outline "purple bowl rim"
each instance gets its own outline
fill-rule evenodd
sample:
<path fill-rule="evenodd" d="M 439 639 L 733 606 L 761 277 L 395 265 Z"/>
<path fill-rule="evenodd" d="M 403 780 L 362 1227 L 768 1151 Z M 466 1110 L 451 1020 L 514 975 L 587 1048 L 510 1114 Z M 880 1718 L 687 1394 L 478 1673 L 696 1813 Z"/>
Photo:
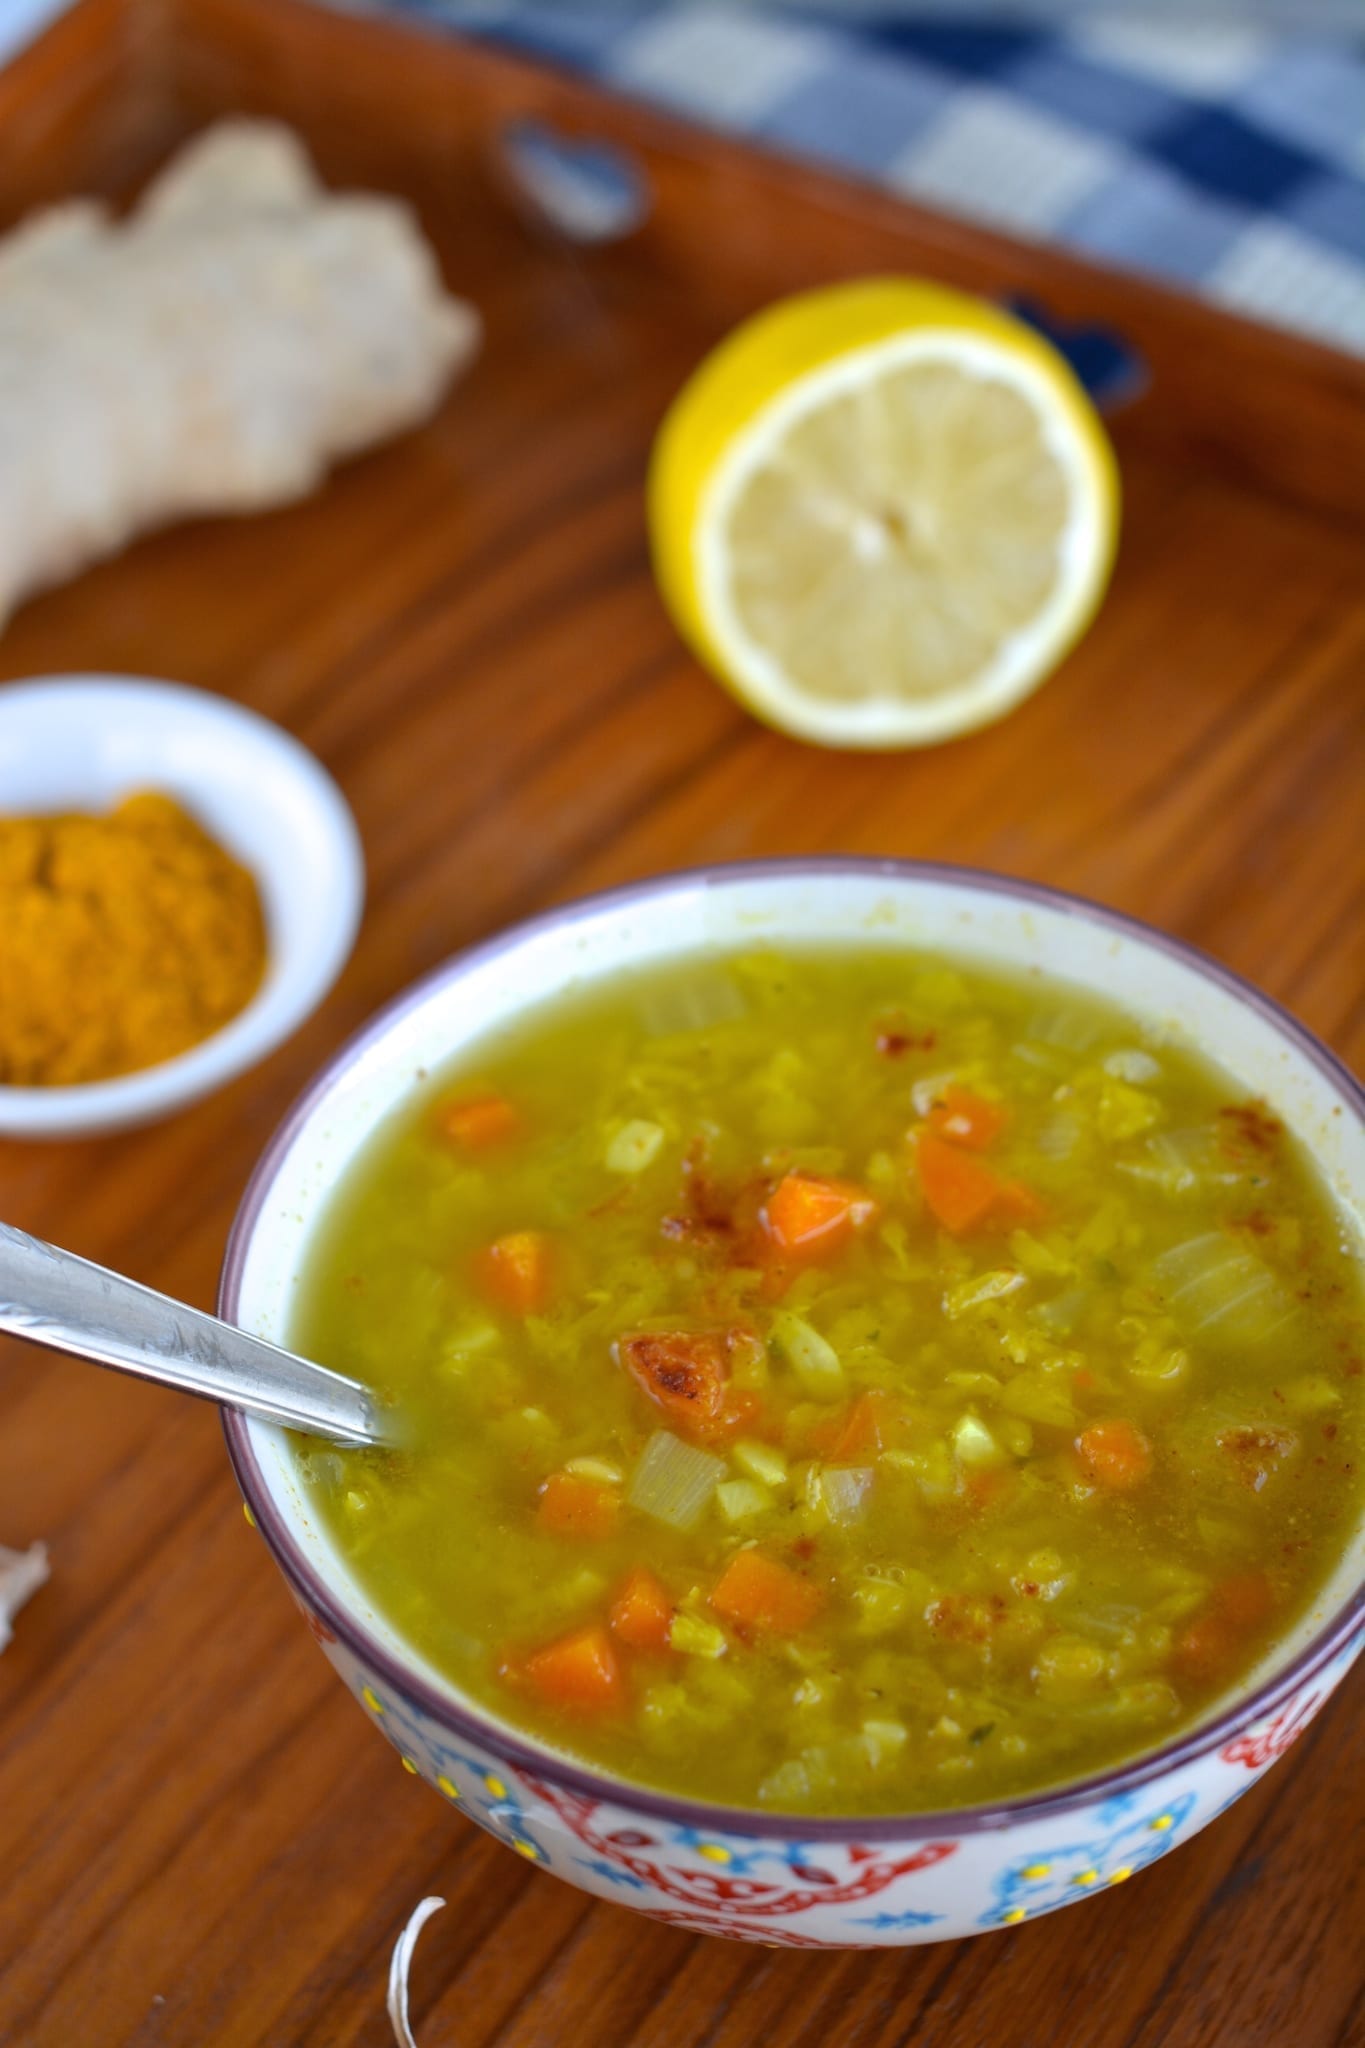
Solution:
<path fill-rule="evenodd" d="M 1234 1706 L 1132 1762 L 1043 1792 L 984 1805 L 887 1815 L 805 1816 L 693 1801 L 597 1771 L 566 1754 L 525 1740 L 490 1716 L 449 1696 L 406 1665 L 335 1599 L 277 1511 L 261 1473 L 245 1415 L 224 1408 L 222 1418 L 228 1453 L 245 1502 L 285 1579 L 357 1658 L 446 1730 L 486 1748 L 514 1767 L 595 1800 L 611 1802 L 653 1819 L 723 1834 L 816 1841 L 915 1841 L 984 1833 L 1059 1816 L 1136 1789 L 1213 1754 L 1335 1661 L 1365 1621 L 1365 1580 L 1288 1666 Z M 234 1322 L 248 1244 L 283 1155 L 344 1074 L 400 1020 L 442 988 L 551 929 L 603 912 L 646 903 L 682 889 L 844 876 L 941 884 L 1031 903 L 1101 925 L 1176 959 L 1261 1016 L 1323 1075 L 1365 1123 L 1365 1089 L 1342 1061 L 1287 1009 L 1212 955 L 1131 915 L 1049 885 L 953 863 L 855 856 L 797 857 L 718 863 L 669 871 L 552 906 L 448 957 L 384 1005 L 348 1038 L 300 1093 L 271 1135 L 245 1188 L 230 1230 L 218 1292 L 218 1314 Z"/>

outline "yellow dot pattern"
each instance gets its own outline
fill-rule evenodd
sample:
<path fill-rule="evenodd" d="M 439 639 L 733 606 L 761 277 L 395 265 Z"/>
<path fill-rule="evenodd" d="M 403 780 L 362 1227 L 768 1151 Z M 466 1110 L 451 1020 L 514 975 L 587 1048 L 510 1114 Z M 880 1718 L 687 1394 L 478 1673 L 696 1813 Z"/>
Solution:
<path fill-rule="evenodd" d="M 501 1779 L 492 1774 L 487 1774 L 484 1779 L 484 1783 L 489 1794 L 495 1799 L 503 1799 L 507 1797 L 507 1787 Z"/>
<path fill-rule="evenodd" d="M 400 1759 L 403 1769 L 407 1772 L 414 1775 L 418 1774 L 418 1767 L 416 1763 L 406 1756 L 401 1756 Z"/>
<path fill-rule="evenodd" d="M 1016 1924 L 1025 1920 L 1027 1916 L 1026 1911 L 1023 1907 L 1015 1907 L 1005 1911 L 1002 1918 L 1006 1924 Z"/>
<path fill-rule="evenodd" d="M 385 1710 L 383 1704 L 368 1685 L 362 1688 L 361 1698 L 366 1707 L 376 1715 L 382 1715 Z"/>
<path fill-rule="evenodd" d="M 252 1511 L 248 1503 L 243 1500 L 242 1507 L 243 1515 L 246 1522 L 253 1530 L 257 1527 L 256 1521 Z"/>
<path fill-rule="evenodd" d="M 1101 1873 L 1097 1870 L 1092 1868 L 1075 1875 L 1072 1880 L 1073 1884 L 1084 1887 L 1092 1886 L 1099 1881 Z"/>
<path fill-rule="evenodd" d="M 699 1845 L 698 1852 L 704 1859 L 717 1864 L 729 1864 L 732 1860 L 732 1852 L 721 1844 L 704 1843 Z"/>
<path fill-rule="evenodd" d="M 518 1854 L 531 1861 L 538 1861 L 540 1853 L 534 1845 L 528 1842 L 516 1841 L 511 1845 Z"/>
<path fill-rule="evenodd" d="M 1126 1881 L 1132 1876 L 1133 1872 L 1131 1866 L 1122 1866 L 1111 1872 L 1108 1881 L 1112 1885 L 1119 1884 Z"/>
<path fill-rule="evenodd" d="M 1052 1866 L 1048 1863 L 1040 1863 L 1021 1868 L 1019 1875 L 1022 1879 L 1033 1882 L 1040 1881 L 1050 1875 Z"/>
<path fill-rule="evenodd" d="M 1167 1831 L 1174 1825 L 1174 1816 L 1167 1813 L 1156 1817 L 1149 1822 L 1149 1828 L 1153 1831 Z"/>
<path fill-rule="evenodd" d="M 449 1777 L 443 1775 L 437 1778 L 437 1789 L 450 1800 L 457 1801 L 462 1797 L 458 1788 Z"/>

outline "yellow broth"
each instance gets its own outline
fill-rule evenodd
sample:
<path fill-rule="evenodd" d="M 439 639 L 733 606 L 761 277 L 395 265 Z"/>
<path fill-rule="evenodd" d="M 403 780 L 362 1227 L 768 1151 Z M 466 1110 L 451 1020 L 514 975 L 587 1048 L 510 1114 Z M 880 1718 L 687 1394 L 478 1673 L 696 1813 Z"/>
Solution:
<path fill-rule="evenodd" d="M 1014 1796 L 1130 1758 L 1193 1721 L 1297 1620 L 1341 1557 L 1361 1508 L 1362 1326 L 1359 1254 L 1294 1141 L 1222 1074 L 1108 1004 L 1052 981 L 863 949 L 707 957 L 562 997 L 421 1086 L 354 1165 L 321 1224 L 290 1341 L 399 1403 L 413 1434 L 401 1454 L 299 1445 L 309 1493 L 375 1606 L 430 1664 L 501 1719 L 624 1777 L 694 1797 L 797 1813 L 907 1811 Z"/>

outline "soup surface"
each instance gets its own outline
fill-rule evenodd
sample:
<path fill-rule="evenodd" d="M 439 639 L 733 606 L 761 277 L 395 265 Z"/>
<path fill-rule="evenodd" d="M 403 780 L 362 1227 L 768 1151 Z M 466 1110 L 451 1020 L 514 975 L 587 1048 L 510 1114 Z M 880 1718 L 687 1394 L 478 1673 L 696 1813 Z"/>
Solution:
<path fill-rule="evenodd" d="M 1359 1252 L 1288 1134 L 1216 1071 L 1101 1002 L 1056 983 L 864 950 L 712 957 L 564 997 L 423 1087 L 355 1164 L 321 1227 L 290 1341 L 401 1403 L 414 1432 L 403 1452 L 342 1451 L 299 1440 L 310 1494 L 378 1609 L 435 1667 L 502 1718 L 619 1774 L 697 1798 L 802 1813 L 908 1811 L 1018 1795 L 1126 1758 L 1198 1718 L 1304 1610 L 1342 1553 L 1361 1507 L 1362 1327 Z"/>

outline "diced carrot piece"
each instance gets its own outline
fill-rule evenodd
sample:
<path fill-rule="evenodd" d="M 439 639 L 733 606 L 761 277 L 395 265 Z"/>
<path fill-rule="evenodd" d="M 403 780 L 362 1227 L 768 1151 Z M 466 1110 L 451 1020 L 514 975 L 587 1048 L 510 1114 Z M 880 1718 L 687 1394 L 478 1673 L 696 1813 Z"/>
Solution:
<path fill-rule="evenodd" d="M 1040 1222 L 1046 1215 L 1045 1204 L 1033 1189 L 1016 1180 L 1002 1180 L 994 1216 L 995 1220 L 1003 1224 L 1026 1226 Z"/>
<path fill-rule="evenodd" d="M 1154 1462 L 1151 1442 L 1135 1425 L 1123 1418 L 1098 1420 L 1077 1436 L 1076 1445 L 1088 1477 L 1096 1484 L 1115 1491 L 1130 1491 L 1144 1483 L 1150 1476 Z"/>
<path fill-rule="evenodd" d="M 865 1463 L 876 1457 L 887 1446 L 900 1412 L 894 1396 L 882 1389 L 872 1389 L 861 1394 L 850 1409 L 828 1454 L 834 1463 L 844 1465 Z"/>
<path fill-rule="evenodd" d="M 665 1650 L 669 1643 L 669 1632 L 674 1613 L 674 1605 L 663 1585 L 647 1567 L 637 1566 L 627 1576 L 610 1611 L 610 1626 L 617 1636 L 632 1648 L 643 1650 Z"/>
<path fill-rule="evenodd" d="M 810 1450 L 826 1461 L 833 1460 L 848 1419 L 845 1413 L 837 1411 L 816 1417 L 801 1426 L 792 1426 L 787 1433 L 794 1447 Z"/>
<path fill-rule="evenodd" d="M 1215 1676 L 1232 1661 L 1238 1649 L 1237 1632 L 1222 1618 L 1206 1610 L 1184 1628 L 1176 1640 L 1172 1652 L 1172 1662 L 1183 1675 L 1193 1680 L 1206 1680 Z"/>
<path fill-rule="evenodd" d="M 555 1472 L 545 1481 L 540 1492 L 537 1520 L 539 1527 L 548 1533 L 586 1540 L 598 1539 L 610 1533 L 616 1525 L 620 1506 L 619 1493 L 612 1486 L 575 1473 Z"/>
<path fill-rule="evenodd" d="M 1173 1663 L 1191 1679 L 1208 1680 L 1217 1677 L 1241 1651 L 1243 1636 L 1263 1624 L 1275 1606 L 1273 1588 L 1265 1574 L 1254 1569 L 1230 1576 L 1214 1588 L 1204 1606 L 1174 1642 Z"/>
<path fill-rule="evenodd" d="M 1253 1568 L 1232 1575 L 1220 1582 L 1211 1597 L 1216 1610 L 1237 1628 L 1254 1629 L 1267 1619 L 1275 1604 L 1273 1588 L 1266 1574 Z"/>
<path fill-rule="evenodd" d="M 1001 1501 L 1015 1490 L 1017 1483 L 1016 1475 L 1011 1469 L 993 1468 L 971 1472 L 965 1482 L 964 1491 L 967 1504 L 972 1511 L 982 1512 Z"/>
<path fill-rule="evenodd" d="M 781 1180 L 768 1199 L 763 1212 L 764 1226 L 774 1246 L 789 1258 L 818 1260 L 841 1248 L 855 1231 L 868 1225 L 877 1214 L 877 1203 L 866 1191 L 852 1182 L 801 1172 L 791 1172 Z"/>
<path fill-rule="evenodd" d="M 549 1295 L 551 1280 L 551 1248 L 549 1240 L 539 1231 L 517 1231 L 501 1237 L 479 1254 L 476 1261 L 476 1276 L 485 1294 L 493 1304 L 519 1316 L 534 1314 L 544 1307 Z"/>
<path fill-rule="evenodd" d="M 999 1176 L 979 1161 L 929 1130 L 919 1137 L 916 1157 L 921 1186 L 927 1203 L 937 1220 L 955 1234 L 962 1234 L 985 1222 L 1001 1197 L 1002 1183 Z"/>
<path fill-rule="evenodd" d="M 962 1235 L 991 1222 L 1035 1221 L 1042 1213 L 1041 1205 L 1030 1190 L 997 1174 L 980 1159 L 927 1129 L 918 1137 L 916 1157 L 920 1182 L 927 1204 L 938 1221 L 953 1234 Z"/>
<path fill-rule="evenodd" d="M 442 1133 L 466 1150 L 475 1151 L 487 1149 L 510 1138 L 521 1128 L 521 1118 L 515 1106 L 503 1096 L 493 1094 L 461 1099 L 444 1105 L 438 1113 L 438 1126 Z"/>
<path fill-rule="evenodd" d="M 755 1258 L 755 1264 L 761 1265 L 761 1277 L 758 1291 L 761 1300 L 769 1305 L 780 1302 L 803 1268 L 795 1261 L 765 1256 L 761 1250 Z M 771 1240 L 765 1240 L 765 1250 L 771 1250 Z"/>
<path fill-rule="evenodd" d="M 706 1441 L 727 1441 L 742 1435 L 764 1435 L 768 1427 L 763 1400 L 756 1391 L 745 1389 L 727 1389 L 719 1415 L 704 1433 Z"/>
<path fill-rule="evenodd" d="M 812 1452 L 833 1465 L 866 1465 L 874 1461 L 883 1449 L 903 1438 L 906 1418 L 903 1406 L 894 1394 L 876 1388 L 859 1396 L 849 1408 L 814 1416 L 804 1415 L 795 1426 L 788 1420 L 781 1439 L 792 1452 Z"/>
<path fill-rule="evenodd" d="M 960 1084 L 950 1082 L 944 1090 L 942 1098 L 933 1104 L 928 1119 L 929 1129 L 940 1137 L 973 1150 L 987 1150 L 1003 1129 L 1008 1119 L 1004 1107 L 980 1096 Z"/>
<path fill-rule="evenodd" d="M 793 1634 L 809 1626 L 824 1605 L 824 1591 L 781 1564 L 753 1549 L 742 1549 L 732 1558 L 710 1596 L 711 1605 L 730 1620 L 754 1630 Z"/>
<path fill-rule="evenodd" d="M 761 1341 L 753 1331 L 738 1325 L 726 1331 L 692 1332 L 644 1332 L 621 1337 L 616 1345 L 617 1358 L 682 1431 L 702 1441 L 726 1439 L 745 1433 L 762 1433 L 765 1427 L 763 1401 L 757 1392 L 729 1385 L 730 1365 L 752 1350 L 763 1351 Z"/>
<path fill-rule="evenodd" d="M 598 1623 L 575 1630 L 527 1657 L 520 1670 L 546 1703 L 574 1713 L 599 1714 L 615 1710 L 622 1702 L 624 1689 L 619 1662 L 606 1629 Z"/>
<path fill-rule="evenodd" d="M 728 1352 L 724 1332 L 692 1332 L 639 1333 L 621 1337 L 616 1347 L 619 1360 L 672 1421 L 687 1433 L 705 1439 L 723 1429 L 727 1390 Z"/>

